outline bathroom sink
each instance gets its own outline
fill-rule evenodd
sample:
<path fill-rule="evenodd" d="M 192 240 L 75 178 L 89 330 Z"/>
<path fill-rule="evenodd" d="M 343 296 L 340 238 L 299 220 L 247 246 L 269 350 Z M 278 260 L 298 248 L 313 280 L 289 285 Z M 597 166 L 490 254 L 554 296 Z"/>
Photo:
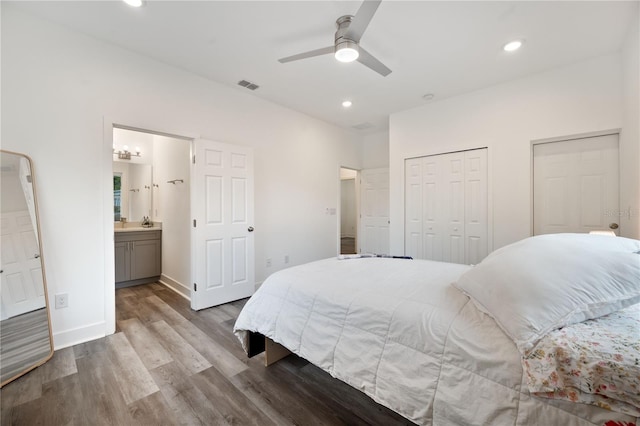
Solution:
<path fill-rule="evenodd" d="M 157 231 L 162 229 L 161 224 L 157 223 L 153 223 L 155 224 L 151 227 L 143 227 L 138 224 L 126 224 L 124 228 L 117 225 L 113 228 L 116 233 L 125 232 L 129 232 L 152 231 Z"/>

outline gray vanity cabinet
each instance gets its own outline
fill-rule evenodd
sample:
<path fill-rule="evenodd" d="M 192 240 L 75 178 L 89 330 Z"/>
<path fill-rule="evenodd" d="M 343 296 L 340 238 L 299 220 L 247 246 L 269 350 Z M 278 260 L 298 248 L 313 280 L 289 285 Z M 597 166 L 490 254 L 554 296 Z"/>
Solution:
<path fill-rule="evenodd" d="M 130 242 L 118 242 L 118 234 L 116 234 L 115 251 L 115 282 L 118 283 L 130 280 L 131 274 L 130 272 L 131 268 L 131 257 L 129 252 Z"/>
<path fill-rule="evenodd" d="M 161 274 L 161 231 L 120 232 L 115 234 L 115 277 L 116 287 L 123 287 L 157 281 Z"/>

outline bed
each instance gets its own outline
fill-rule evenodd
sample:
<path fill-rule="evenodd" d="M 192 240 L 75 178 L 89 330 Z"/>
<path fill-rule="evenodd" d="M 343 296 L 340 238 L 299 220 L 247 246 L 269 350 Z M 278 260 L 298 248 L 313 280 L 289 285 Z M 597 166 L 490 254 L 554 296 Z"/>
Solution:
<path fill-rule="evenodd" d="M 327 259 L 283 270 L 271 275 L 243 308 L 233 329 L 246 349 L 257 335 L 307 360 L 417 424 L 438 425 L 540 425 L 544 424 L 618 426 L 640 425 L 640 332 L 636 326 L 640 321 L 640 241 L 593 235 L 563 234 L 530 238 L 495 251 L 476 267 L 432 261 L 381 258 Z M 597 334 L 598 342 L 585 352 L 585 346 L 571 347 L 575 342 L 597 342 L 589 330 Z"/>

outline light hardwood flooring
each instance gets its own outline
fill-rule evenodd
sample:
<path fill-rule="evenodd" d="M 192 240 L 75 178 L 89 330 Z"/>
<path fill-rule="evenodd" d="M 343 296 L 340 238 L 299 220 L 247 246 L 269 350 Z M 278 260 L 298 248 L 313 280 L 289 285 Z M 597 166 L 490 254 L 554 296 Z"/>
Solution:
<path fill-rule="evenodd" d="M 197 312 L 191 310 L 188 302 L 158 283 L 116 290 L 117 333 L 107 337 L 57 351 L 49 362 L 4 387 L 0 392 L 2 426 L 17 425 L 327 425 L 412 425 L 408 421 L 302 359 L 292 355 L 267 368 L 263 366 L 264 354 L 248 359 L 231 330 L 244 300 Z"/>

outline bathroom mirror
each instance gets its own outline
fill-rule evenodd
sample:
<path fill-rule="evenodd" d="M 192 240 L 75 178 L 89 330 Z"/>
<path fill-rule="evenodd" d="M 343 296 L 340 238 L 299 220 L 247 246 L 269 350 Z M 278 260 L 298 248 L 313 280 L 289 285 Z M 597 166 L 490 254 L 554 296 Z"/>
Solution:
<path fill-rule="evenodd" d="M 1 247 L 0 262 L 0 387 L 42 364 L 53 356 L 53 341 L 51 331 L 43 260 L 32 162 L 26 155 L 0 150 L 1 171 L 0 176 Z"/>
<path fill-rule="evenodd" d="M 148 164 L 143 164 L 131 163 L 124 161 L 114 161 L 113 165 L 114 183 L 114 221 L 119 222 L 123 216 L 127 221 L 140 222 L 146 216 L 151 217 L 153 191 L 152 174 L 152 166 Z"/>

